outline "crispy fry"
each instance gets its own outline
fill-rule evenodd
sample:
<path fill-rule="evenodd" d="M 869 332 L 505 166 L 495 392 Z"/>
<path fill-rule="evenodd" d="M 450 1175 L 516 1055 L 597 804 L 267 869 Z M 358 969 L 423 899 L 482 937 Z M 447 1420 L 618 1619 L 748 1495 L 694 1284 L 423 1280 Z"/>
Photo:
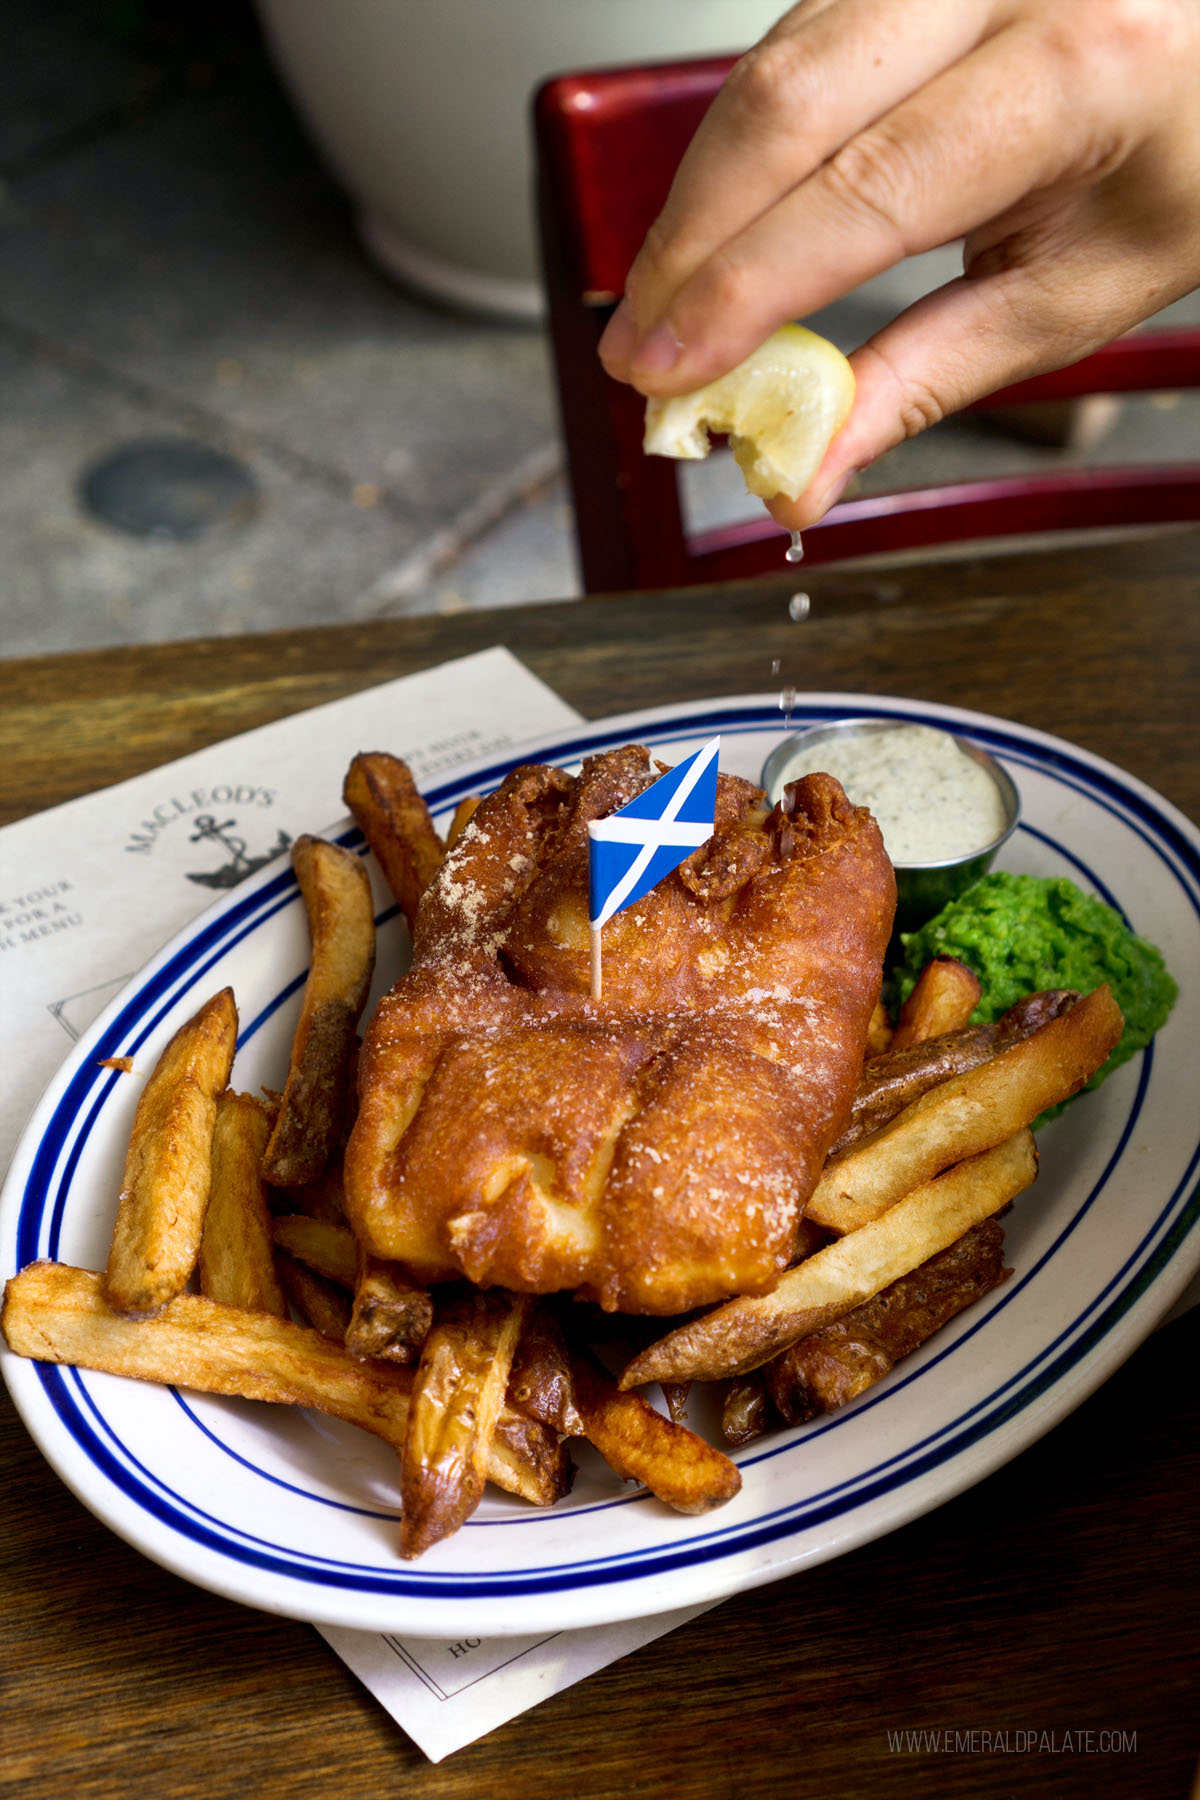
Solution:
<path fill-rule="evenodd" d="M 405 1363 L 416 1362 L 433 1321 L 433 1301 L 429 1291 L 412 1282 L 398 1265 L 375 1258 L 358 1248 L 352 1317 L 346 1333 L 347 1349 L 356 1356 L 374 1356 Z"/>
<path fill-rule="evenodd" d="M 795 1342 L 833 1322 L 956 1241 L 973 1225 L 998 1211 L 1033 1182 L 1038 1163 L 1031 1133 L 1023 1130 L 1000 1145 L 954 1167 L 900 1199 L 882 1217 L 834 1241 L 786 1273 L 774 1291 L 766 1296 L 736 1299 L 675 1330 L 635 1357 L 619 1383 L 624 1390 L 655 1380 L 714 1379 L 747 1373 Z"/>
<path fill-rule="evenodd" d="M 405 763 L 388 753 L 359 753 L 349 766 L 342 795 L 384 873 L 387 882 L 410 926 L 413 922 L 419 900 L 440 865 L 445 851 L 426 806 Z"/>
<path fill-rule="evenodd" d="M 212 1176 L 198 1263 L 201 1292 L 209 1298 L 250 1311 L 261 1310 L 285 1317 L 287 1304 L 275 1268 L 262 1162 L 271 1127 L 271 1114 L 256 1097 L 227 1090 L 218 1097 L 212 1149 Z"/>
<path fill-rule="evenodd" d="M 358 1022 L 369 992 L 375 956 L 374 916 L 369 880 L 361 858 L 333 843 L 303 835 L 292 847 L 292 861 L 305 903 L 311 940 L 311 962 L 292 1048 L 286 1086 L 264 1162 L 268 1179 L 277 1186 L 296 1187 L 317 1181 L 345 1133 Z"/>
<path fill-rule="evenodd" d="M 348 1292 L 281 1250 L 276 1257 L 277 1272 L 288 1301 L 304 1322 L 332 1342 L 343 1346 L 350 1319 L 351 1301 Z"/>
<path fill-rule="evenodd" d="M 455 1531 L 476 1508 L 482 1494 L 495 1427 L 505 1395 L 512 1360 L 530 1299 L 504 1292 L 457 1289 L 441 1299 L 417 1369 L 403 1457 L 401 1555 L 411 1559 Z"/>
<path fill-rule="evenodd" d="M 896 1361 L 884 1346 L 851 1322 L 870 1302 L 791 1346 L 757 1372 L 767 1377 L 767 1393 L 777 1417 L 794 1426 L 820 1414 L 840 1409 L 888 1374 Z"/>
<path fill-rule="evenodd" d="M 892 1046 L 893 1028 L 887 1010 L 882 1001 L 878 1001 L 875 1007 L 869 1023 L 866 1054 L 868 1059 L 880 1056 Z"/>
<path fill-rule="evenodd" d="M 890 1048 L 897 1051 L 966 1027 L 981 995 L 981 985 L 973 971 L 960 960 L 947 956 L 932 958 L 922 971 L 901 1010 Z"/>
<path fill-rule="evenodd" d="M 759 1438 L 769 1429 L 772 1422 L 765 1372 L 760 1368 L 734 1380 L 727 1387 L 722 1406 L 722 1436 L 731 1447 L 741 1447 Z"/>
<path fill-rule="evenodd" d="M 499 1414 L 489 1453 L 488 1480 L 538 1507 L 551 1506 L 570 1491 L 574 1472 L 566 1443 L 553 1428 L 532 1419 L 506 1403 Z"/>
<path fill-rule="evenodd" d="M 249 1313 L 188 1293 L 173 1298 L 152 1320 L 133 1321 L 117 1315 L 103 1300 L 101 1276 L 68 1265 L 42 1261 L 31 1264 L 6 1283 L 0 1328 L 13 1352 L 38 1360 L 66 1364 L 202 1392 L 313 1408 L 362 1428 L 403 1451 L 414 1370 L 355 1359 L 313 1329 L 264 1313 Z M 502 1451 L 487 1460 L 487 1477 L 500 1487 L 544 1503 L 552 1480 L 562 1481 L 560 1461 L 529 1423 L 504 1408 Z"/>
<path fill-rule="evenodd" d="M 865 1063 L 854 1101 L 850 1121 L 829 1155 L 838 1156 L 882 1126 L 919 1097 L 952 1075 L 964 1073 L 1028 1036 L 1075 1005 L 1080 996 L 1072 990 L 1047 990 L 1023 998 L 994 1022 L 973 1026 L 898 1050 L 889 1050 Z"/>
<path fill-rule="evenodd" d="M 200 1391 L 316 1408 L 375 1432 L 400 1450 L 406 1422 L 412 1372 L 357 1363 L 315 1331 L 269 1314 L 243 1311 L 197 1295 L 180 1294 L 153 1318 L 134 1322 L 117 1316 L 104 1302 L 99 1275 L 62 1264 L 38 1262 L 27 1267 L 7 1283 L 1 1324 L 10 1347 L 22 1355 Z"/>
<path fill-rule="evenodd" d="M 668 1382 L 662 1384 L 662 1391 L 670 1419 L 676 1423 L 686 1423 L 687 1407 L 692 1385 L 690 1381 Z"/>
<path fill-rule="evenodd" d="M 446 851 L 451 850 L 471 821 L 481 802 L 481 796 L 474 795 L 463 798 L 457 806 L 446 835 Z"/>
<path fill-rule="evenodd" d="M 765 1375 L 770 1398 L 782 1420 L 791 1425 L 840 1408 L 869 1388 L 967 1306 L 1001 1283 L 1012 1271 L 1004 1267 L 1004 1229 L 994 1217 L 972 1227 L 959 1240 L 829 1326 L 793 1345 L 756 1373 Z"/>
<path fill-rule="evenodd" d="M 1120 1037 L 1124 1021 L 1109 988 L 1104 985 L 1037 1032 L 983 1064 L 932 1089 L 875 1134 L 845 1154 L 827 1163 L 806 1210 L 809 1217 L 837 1233 L 847 1233 L 878 1217 L 899 1199 L 955 1162 L 991 1148 L 1037 1118 L 1043 1110 L 1073 1095 L 1104 1061 Z"/>
<path fill-rule="evenodd" d="M 513 1361 L 508 1390 L 509 1402 L 527 1416 L 568 1436 L 582 1435 L 582 1422 L 575 1404 L 570 1360 L 557 1313 L 550 1305 L 540 1301 L 530 1309 Z"/>
<path fill-rule="evenodd" d="M 638 1481 L 674 1510 L 689 1514 L 704 1512 L 731 1499 L 741 1488 L 740 1472 L 729 1458 L 687 1428 L 664 1417 L 639 1395 L 623 1392 L 588 1354 L 579 1352 L 572 1359 L 576 1402 L 582 1418 L 584 1434 L 612 1469 L 624 1479 Z"/>
<path fill-rule="evenodd" d="M 275 1244 L 305 1266 L 346 1289 L 353 1289 L 357 1268 L 357 1249 L 353 1235 L 347 1227 L 301 1214 L 277 1215 L 270 1225 Z"/>
<path fill-rule="evenodd" d="M 301 1214 L 334 1225 L 346 1226 L 341 1158 L 336 1158 L 316 1181 L 303 1186 L 273 1190 L 271 1198 L 277 1213 Z"/>
<path fill-rule="evenodd" d="M 113 1307 L 131 1317 L 149 1317 L 186 1286 L 197 1260 L 210 1185 L 212 1148 L 217 1096 L 228 1083 L 236 1043 L 237 1014 L 232 991 L 226 987 L 210 999 L 171 1039 L 147 1081 L 136 1108 L 104 1283 L 106 1298 Z"/>

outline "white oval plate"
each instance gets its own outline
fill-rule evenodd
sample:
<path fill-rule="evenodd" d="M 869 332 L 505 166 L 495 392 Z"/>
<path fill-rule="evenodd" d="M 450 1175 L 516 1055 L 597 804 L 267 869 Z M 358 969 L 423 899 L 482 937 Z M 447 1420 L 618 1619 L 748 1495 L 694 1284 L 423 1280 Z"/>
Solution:
<path fill-rule="evenodd" d="M 305 1412 L 203 1396 L 3 1356 L 4 1373 L 27 1426 L 62 1479 L 110 1527 L 167 1568 L 234 1600 L 316 1622 L 426 1636 L 508 1635 L 600 1624 L 711 1600 L 839 1554 L 939 1504 L 1016 1454 L 1074 1407 L 1130 1353 L 1179 1296 L 1200 1264 L 1200 1121 L 1193 1086 L 1200 1055 L 1200 835 L 1184 817 L 1134 779 L 1060 741 L 979 714 L 855 695 L 799 697 L 791 726 L 861 713 L 949 724 L 1000 757 L 1022 790 L 1023 821 L 1002 857 L 1006 868 L 1069 876 L 1119 907 L 1164 953 L 1183 991 L 1157 1042 L 1041 1134 L 1042 1174 L 1005 1223 L 1011 1278 L 845 1411 L 759 1441 L 739 1456 L 744 1486 L 736 1501 L 699 1519 L 680 1516 L 587 1462 L 569 1499 L 546 1514 L 492 1493 L 455 1537 L 410 1566 L 397 1557 L 396 1458 L 375 1439 Z M 266 870 L 217 904 L 156 957 L 81 1041 L 40 1104 L 17 1153 L 0 1204 L 0 1267 L 6 1275 L 39 1255 L 102 1268 L 138 1082 L 97 1066 L 101 1057 L 132 1055 L 143 1072 L 171 1033 L 219 985 L 232 984 L 242 1019 L 234 1082 L 243 1089 L 280 1083 L 305 970 L 308 933 L 291 871 Z M 784 730 L 777 705 L 750 698 L 623 716 L 539 745 L 538 755 L 568 765 L 590 751 L 636 739 L 672 762 L 720 732 L 723 769 L 754 778 Z M 381 981 L 391 978 L 405 949 L 405 930 L 379 883 Z M 436 813 L 501 778 L 507 763 L 459 775 L 429 796 Z"/>

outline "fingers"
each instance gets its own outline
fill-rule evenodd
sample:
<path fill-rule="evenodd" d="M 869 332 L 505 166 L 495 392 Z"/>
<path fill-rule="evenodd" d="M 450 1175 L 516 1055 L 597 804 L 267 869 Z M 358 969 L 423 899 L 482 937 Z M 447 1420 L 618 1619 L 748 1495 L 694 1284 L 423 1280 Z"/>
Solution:
<path fill-rule="evenodd" d="M 1016 207 L 1025 196 L 1085 175 L 1098 153 L 1098 114 L 1109 120 L 1107 138 L 1117 135 L 1128 104 L 1122 95 L 1075 92 L 1069 60 L 1034 54 L 1028 26 L 1005 28 L 853 138 L 811 175 L 715 250 L 672 295 L 668 313 L 629 354 L 629 375 L 641 391 L 658 394 L 687 392 L 724 373 L 789 317 L 805 316 L 905 257 L 957 238 Z"/>
<path fill-rule="evenodd" d="M 851 476 L 894 446 L 948 415 L 1015 381 L 1078 359 L 1141 320 L 1154 262 L 1130 259 L 1124 234 L 1114 231 L 1101 246 L 1082 228 L 1080 206 L 1063 203 L 1054 220 L 1038 219 L 1037 254 L 1021 255 L 1021 240 L 1012 239 L 994 272 L 960 278 L 914 304 L 850 357 L 856 380 L 855 406 L 848 422 L 831 445 L 812 483 L 798 501 L 773 500 L 768 510 L 787 529 L 803 530 L 814 524 L 841 496 Z M 1157 304 L 1166 304 L 1188 285 L 1171 279 L 1160 260 Z M 1195 276 L 1200 280 L 1200 244 L 1193 249 Z"/>
<path fill-rule="evenodd" d="M 787 195 L 845 143 L 970 50 L 980 38 L 990 7 L 982 0 L 911 0 L 901 8 L 891 0 L 825 0 L 825 4 L 794 9 L 736 66 L 688 149 L 665 207 L 630 274 L 627 291 L 635 325 L 643 332 L 666 314 L 676 291 L 713 255 Z M 611 372 L 623 376 L 617 329 L 605 349 Z"/>

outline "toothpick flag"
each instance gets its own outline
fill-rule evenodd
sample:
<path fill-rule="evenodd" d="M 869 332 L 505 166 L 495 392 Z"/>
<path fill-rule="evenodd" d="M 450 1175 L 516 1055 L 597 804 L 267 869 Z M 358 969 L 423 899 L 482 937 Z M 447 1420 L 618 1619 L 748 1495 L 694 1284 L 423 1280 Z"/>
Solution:
<path fill-rule="evenodd" d="M 711 837 L 714 827 L 720 737 L 716 737 L 610 816 L 589 823 L 589 915 L 592 939 L 592 998 L 600 998 L 600 931 L 611 916 L 640 898 Z"/>

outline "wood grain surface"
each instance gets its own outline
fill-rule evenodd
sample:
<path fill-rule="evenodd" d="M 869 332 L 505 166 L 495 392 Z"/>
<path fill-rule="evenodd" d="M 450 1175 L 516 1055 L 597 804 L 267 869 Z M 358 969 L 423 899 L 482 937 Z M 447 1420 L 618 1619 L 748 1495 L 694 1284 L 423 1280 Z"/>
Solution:
<path fill-rule="evenodd" d="M 1160 1330 L 1068 1420 L 998 1473 L 909 1526 L 838 1560 L 730 1601 L 433 1767 L 308 1627 L 239 1608 L 163 1573 L 100 1526 L 49 1470 L 3 1396 L 0 1407 L 5 1502 L 0 1537 L 0 1795 L 119 1799 L 142 1790 L 168 1799 L 300 1795 L 346 1800 L 395 1792 L 425 1800 L 631 1800 L 635 1797 L 836 1796 L 1187 1795 L 1197 1758 L 1196 1621 L 1200 1613 L 1200 1438 L 1195 1380 L 1200 1318 L 1192 1313 Z M 266 721 L 501 640 L 589 717 L 672 700 L 796 688 L 896 694 L 981 709 L 1060 734 L 1137 774 L 1194 817 L 1200 816 L 1200 531 L 1109 544 L 807 577 L 813 616 L 796 626 L 785 611 L 794 578 L 751 590 L 701 591 L 0 663 L 0 818 L 8 821 Z M 922 1729 L 957 1733 L 953 1749 L 908 1749 L 901 1734 Z"/>

